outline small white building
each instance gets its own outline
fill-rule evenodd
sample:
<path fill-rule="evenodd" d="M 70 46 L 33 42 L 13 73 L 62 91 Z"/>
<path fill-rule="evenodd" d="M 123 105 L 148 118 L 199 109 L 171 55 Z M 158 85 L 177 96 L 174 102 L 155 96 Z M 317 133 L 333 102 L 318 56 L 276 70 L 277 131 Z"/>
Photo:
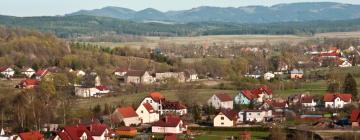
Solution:
<path fill-rule="evenodd" d="M 352 95 L 350 94 L 333 93 L 332 93 L 328 93 L 324 95 L 324 99 L 323 99 L 325 103 L 325 107 L 328 108 L 343 108 L 346 104 L 350 104 L 352 100 Z"/>
<path fill-rule="evenodd" d="M 238 119 L 238 117 L 237 112 L 234 111 L 230 109 L 222 109 L 224 110 L 220 110 L 222 111 L 214 117 L 213 122 L 214 127 L 235 127 L 237 123 Z"/>
<path fill-rule="evenodd" d="M 314 99 L 314 97 L 310 96 L 301 96 L 300 102 L 302 107 L 306 108 L 312 111 L 315 111 L 315 108 L 317 104 Z"/>
<path fill-rule="evenodd" d="M 125 83 L 131 84 L 129 83 L 136 84 L 151 84 L 155 82 L 155 78 L 150 75 L 148 71 L 143 71 L 131 70 L 127 72 L 125 76 Z"/>
<path fill-rule="evenodd" d="M 26 67 L 21 70 L 21 74 L 27 76 L 25 77 L 30 78 L 36 73 L 34 69 L 27 67 Z"/>
<path fill-rule="evenodd" d="M 158 121 L 154 123 L 153 122 L 152 129 L 152 133 L 170 134 L 181 134 L 187 131 L 187 125 L 185 125 L 179 116 L 166 115 Z"/>
<path fill-rule="evenodd" d="M 216 109 L 233 109 L 233 100 L 231 96 L 225 93 L 220 93 L 213 95 L 208 101 L 208 105 L 209 105 L 215 108 Z"/>
<path fill-rule="evenodd" d="M 9 78 L 13 77 L 15 73 L 14 69 L 13 69 L 10 67 L 0 67 L 0 72 L 5 78 Z"/>
<path fill-rule="evenodd" d="M 137 109 L 136 112 L 141 120 L 142 123 L 151 123 L 155 122 L 159 120 L 159 113 L 155 110 L 153 108 L 150 103 L 143 103 L 145 104 L 141 104 Z"/>
<path fill-rule="evenodd" d="M 141 120 L 138 115 L 132 107 L 121 107 L 116 109 L 111 116 L 111 119 L 116 123 L 121 123 L 123 122 L 125 126 L 137 125 L 141 124 Z"/>
<path fill-rule="evenodd" d="M 272 72 L 268 72 L 264 74 L 264 79 L 266 80 L 270 80 L 274 78 L 275 78 L 275 74 L 272 73 Z"/>
<path fill-rule="evenodd" d="M 186 81 L 189 82 L 200 80 L 199 79 L 197 72 L 194 70 L 185 70 L 184 74 L 185 72 Z"/>
<path fill-rule="evenodd" d="M 185 82 L 186 78 L 185 80 L 185 76 L 184 72 L 166 72 L 162 73 L 156 73 L 155 75 L 155 79 L 158 81 L 162 81 L 167 79 L 171 79 L 172 78 L 178 80 L 176 81 L 183 83 L 181 82 Z"/>
<path fill-rule="evenodd" d="M 264 122 L 270 119 L 271 117 L 272 119 L 272 111 L 270 110 L 243 110 L 238 113 L 239 119 L 239 123 L 244 122 Z"/>

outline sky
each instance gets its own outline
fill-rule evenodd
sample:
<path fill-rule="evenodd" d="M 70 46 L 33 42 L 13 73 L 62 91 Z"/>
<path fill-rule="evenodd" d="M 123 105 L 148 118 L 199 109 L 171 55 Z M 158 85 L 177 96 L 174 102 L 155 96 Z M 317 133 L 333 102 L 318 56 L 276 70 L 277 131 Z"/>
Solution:
<path fill-rule="evenodd" d="M 78 11 L 84 9 L 84 10 L 99 9 L 103 7 L 110 6 L 114 6 L 128 8 L 136 10 L 140 10 L 148 8 L 153 8 L 157 9 L 161 11 L 178 10 L 183 10 L 190 9 L 195 7 L 204 6 L 229 7 L 236 7 L 254 5 L 258 5 L 269 6 L 282 3 L 307 2 L 336 2 L 352 4 L 360 4 L 360 0 L 0 0 L 0 15 L 7 15 L 24 17 L 27 16 L 49 16 L 62 15 Z"/>

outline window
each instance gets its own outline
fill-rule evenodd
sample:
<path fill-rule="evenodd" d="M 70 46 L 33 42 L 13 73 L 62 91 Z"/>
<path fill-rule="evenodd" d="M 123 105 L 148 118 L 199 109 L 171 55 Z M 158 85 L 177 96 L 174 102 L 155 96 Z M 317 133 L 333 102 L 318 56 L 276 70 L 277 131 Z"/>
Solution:
<path fill-rule="evenodd" d="M 221 125 L 224 125 L 223 121 L 222 123 L 221 121 Z"/>
<path fill-rule="evenodd" d="M 141 110 L 141 113 L 143 113 L 143 110 Z"/>
<path fill-rule="evenodd" d="M 260 116 L 260 113 L 257 113 L 258 116 Z"/>
<path fill-rule="evenodd" d="M 248 114 L 251 115 L 251 113 Z"/>
<path fill-rule="evenodd" d="M 221 117 L 221 120 L 224 120 L 224 117 Z"/>
<path fill-rule="evenodd" d="M 150 100 L 150 103 L 152 103 L 152 100 Z"/>

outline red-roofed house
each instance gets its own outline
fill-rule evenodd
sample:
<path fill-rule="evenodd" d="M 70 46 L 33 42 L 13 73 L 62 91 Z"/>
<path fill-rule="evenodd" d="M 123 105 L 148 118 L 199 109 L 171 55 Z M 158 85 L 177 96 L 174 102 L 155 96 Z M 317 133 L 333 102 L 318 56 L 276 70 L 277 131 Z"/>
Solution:
<path fill-rule="evenodd" d="M 141 122 L 141 120 L 138 115 L 132 107 L 121 107 L 116 109 L 111 116 L 112 120 L 116 123 L 119 123 L 124 122 L 125 126 L 135 125 L 139 125 Z"/>
<path fill-rule="evenodd" d="M 10 67 L 0 67 L 0 72 L 5 78 L 9 78 L 13 77 L 15 73 L 14 69 L 13 69 Z"/>
<path fill-rule="evenodd" d="M 36 71 L 35 76 L 36 74 L 36 79 L 39 80 L 40 80 L 50 73 L 48 70 L 49 69 L 40 69 Z"/>
<path fill-rule="evenodd" d="M 233 109 L 233 100 L 231 96 L 225 93 L 219 93 L 214 95 L 208 100 L 208 104 L 211 106 L 212 106 L 217 109 Z"/>
<path fill-rule="evenodd" d="M 237 112 L 234 111 L 230 109 L 223 109 L 214 117 L 213 122 L 214 127 L 232 127 L 236 126 L 237 120 L 238 120 L 238 116 Z"/>
<path fill-rule="evenodd" d="M 161 115 L 169 113 L 176 114 L 181 116 L 187 114 L 187 107 L 185 105 L 178 101 L 166 101 L 162 102 L 162 109 L 160 111 Z"/>
<path fill-rule="evenodd" d="M 310 96 L 301 96 L 300 101 L 302 107 L 307 108 L 313 111 L 315 111 L 315 108 L 317 104 L 314 99 L 314 97 Z"/>
<path fill-rule="evenodd" d="M 145 104 L 141 104 L 137 109 L 136 112 L 141 120 L 142 123 L 152 123 L 159 120 L 159 115 L 158 111 L 157 111 L 152 107 L 150 103 L 143 103 Z"/>
<path fill-rule="evenodd" d="M 239 94 L 235 96 L 234 100 L 235 104 L 239 104 L 246 105 L 250 104 L 253 100 L 257 98 L 257 96 L 253 94 L 252 94 L 250 90 L 241 90 Z"/>
<path fill-rule="evenodd" d="M 263 102 L 263 104 L 257 109 L 263 110 L 267 110 L 271 109 L 275 111 L 276 112 L 284 112 L 285 109 L 289 107 L 288 106 L 287 102 L 281 102 L 273 100 L 267 100 Z"/>
<path fill-rule="evenodd" d="M 115 69 L 114 74 L 115 76 L 124 77 L 129 70 L 128 67 L 119 67 Z"/>
<path fill-rule="evenodd" d="M 110 92 L 109 88 L 107 86 L 101 85 L 99 86 L 94 87 L 99 91 L 96 93 L 101 94 L 106 94 Z"/>
<path fill-rule="evenodd" d="M 328 108 L 343 108 L 344 106 L 345 105 L 351 103 L 352 99 L 352 95 L 350 94 L 333 93 L 326 93 L 324 96 L 325 107 Z"/>
<path fill-rule="evenodd" d="M 360 110 L 352 110 L 351 116 L 350 120 L 351 120 L 353 128 L 354 127 L 359 127 L 360 119 Z"/>
<path fill-rule="evenodd" d="M 183 133 L 187 131 L 187 125 L 184 124 L 184 123 L 179 116 L 167 115 L 166 115 L 158 121 L 154 123 L 153 122 L 152 128 L 152 132 L 155 133 L 172 134 L 179 134 Z"/>
<path fill-rule="evenodd" d="M 42 134 L 38 131 L 30 131 L 32 132 L 27 132 L 19 133 L 18 138 L 17 136 L 15 140 L 44 140 L 44 138 Z"/>
<path fill-rule="evenodd" d="M 146 97 L 145 97 L 141 103 L 142 104 L 147 103 L 152 104 L 150 105 L 154 108 L 153 109 L 157 111 L 161 109 L 162 105 L 161 107 L 161 103 L 165 101 L 165 98 L 161 93 L 157 92 L 153 92 L 151 93 Z"/>
<path fill-rule="evenodd" d="M 259 88 L 251 90 L 251 93 L 255 95 L 257 98 L 256 97 L 256 102 L 262 103 L 264 100 L 271 99 L 272 97 L 273 92 L 272 91 L 268 86 L 262 86 Z"/>
<path fill-rule="evenodd" d="M 34 79 L 24 79 L 26 80 L 22 80 L 17 86 L 18 88 L 22 88 L 29 89 L 34 88 L 34 87 L 39 85 L 39 81 Z"/>
<path fill-rule="evenodd" d="M 109 140 L 110 138 L 110 130 L 108 126 L 104 124 L 98 123 L 93 123 L 95 124 L 90 124 L 87 128 L 90 132 L 94 140 Z"/>
<path fill-rule="evenodd" d="M 31 78 L 35 73 L 35 70 L 29 67 L 23 67 L 25 68 L 21 69 L 20 73 L 21 71 L 21 75 L 22 74 L 26 76 L 27 78 Z"/>
<path fill-rule="evenodd" d="M 57 133 L 53 140 L 94 140 L 94 138 L 92 136 L 90 131 L 83 125 L 75 125 L 73 126 L 65 126 L 63 130 L 62 131 Z"/>

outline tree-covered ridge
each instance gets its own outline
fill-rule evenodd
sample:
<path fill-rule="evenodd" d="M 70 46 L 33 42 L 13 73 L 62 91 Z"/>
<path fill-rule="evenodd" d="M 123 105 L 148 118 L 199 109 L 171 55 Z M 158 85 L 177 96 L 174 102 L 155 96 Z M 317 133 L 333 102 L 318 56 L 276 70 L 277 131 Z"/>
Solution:
<path fill-rule="evenodd" d="M 20 17 L 0 16 L 0 24 L 12 27 L 21 27 L 35 29 L 45 32 L 53 33 L 59 37 L 64 38 L 91 37 L 102 37 L 107 34 L 124 35 L 124 34 L 131 35 L 162 36 L 185 36 L 208 35 L 246 34 L 264 34 L 281 35 L 285 34 L 308 35 L 312 35 L 316 33 L 329 32 L 335 32 L 356 31 L 360 30 L 360 19 L 329 21 L 317 21 L 295 22 L 270 23 L 254 24 L 225 23 L 223 22 L 201 22 L 182 24 L 147 23 L 141 23 L 104 17 L 86 16 L 80 15 L 78 16 L 67 16 L 45 17 Z"/>

